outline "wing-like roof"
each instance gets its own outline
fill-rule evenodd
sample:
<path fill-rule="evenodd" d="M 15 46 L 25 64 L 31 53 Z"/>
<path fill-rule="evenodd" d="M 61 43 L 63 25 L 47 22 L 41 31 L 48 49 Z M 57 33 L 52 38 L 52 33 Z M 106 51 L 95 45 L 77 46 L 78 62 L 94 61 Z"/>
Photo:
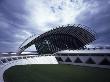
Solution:
<path fill-rule="evenodd" d="M 18 54 L 19 52 L 19 54 L 32 45 L 35 44 L 37 51 L 39 54 L 52 53 L 54 53 L 61 50 L 71 49 L 71 50 L 83 48 L 85 45 L 90 43 L 95 40 L 95 33 L 92 32 L 94 31 L 91 31 L 82 27 L 83 26 L 77 25 L 78 26 L 74 25 L 67 25 L 69 26 L 64 26 L 57 28 L 51 30 L 42 34 L 39 36 L 37 36 L 35 35 L 25 40 L 21 46 L 19 48 Z"/>

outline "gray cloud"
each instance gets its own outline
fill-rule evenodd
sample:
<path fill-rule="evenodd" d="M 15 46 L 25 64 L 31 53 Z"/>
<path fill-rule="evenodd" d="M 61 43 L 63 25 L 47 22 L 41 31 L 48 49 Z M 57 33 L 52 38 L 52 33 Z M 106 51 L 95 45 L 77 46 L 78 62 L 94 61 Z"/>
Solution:
<path fill-rule="evenodd" d="M 110 1 L 108 0 L 64 0 L 58 0 L 58 2 L 53 2 L 50 0 L 28 0 L 1 0 L 0 3 L 0 51 L 4 51 L 2 52 L 9 51 L 16 51 L 18 47 L 25 39 L 31 35 L 36 33 L 38 35 L 55 27 L 63 24 L 65 25 L 69 23 L 70 24 L 75 24 L 73 23 L 81 24 L 85 25 L 96 31 L 96 38 L 97 40 L 92 44 L 96 45 L 100 45 L 102 44 L 106 45 L 110 45 L 110 23 L 109 24 L 110 18 L 110 10 L 109 12 L 110 6 Z"/>
<path fill-rule="evenodd" d="M 25 26 L 25 18 L 24 20 L 23 15 L 27 14 L 26 13 L 23 4 L 24 6 L 23 0 L 9 0 L 11 1 L 7 0 L 2 0 L 0 3 L 0 51 L 9 51 L 15 50 L 17 49 L 13 49 L 18 47 L 17 45 L 16 42 L 17 44 L 17 40 L 19 41 L 16 37 L 15 39 L 15 35 L 18 34 L 19 34 L 20 30 L 24 29 L 22 27 L 24 24 Z M 16 46 L 17 46 L 17 47 L 14 47 Z"/>
<path fill-rule="evenodd" d="M 110 7 L 110 2 L 109 4 L 110 1 L 108 0 L 100 0 L 102 1 L 98 0 L 93 1 L 95 0 L 87 0 L 89 1 L 86 3 L 90 4 L 90 3 L 94 4 L 95 2 L 96 6 L 95 6 L 89 10 L 86 11 L 82 14 L 84 15 L 79 15 L 78 19 L 78 23 L 79 22 L 88 26 L 89 26 L 96 31 L 96 38 L 97 40 L 93 43 L 97 45 L 98 44 L 99 45 L 103 45 L 101 46 L 106 45 L 110 45 L 110 38 L 109 40 L 110 36 L 110 22 L 109 24 L 110 18 L 110 9 L 109 11 Z M 82 19 L 79 18 L 83 17 L 82 18 Z M 95 12 L 92 12 L 93 11 Z"/>

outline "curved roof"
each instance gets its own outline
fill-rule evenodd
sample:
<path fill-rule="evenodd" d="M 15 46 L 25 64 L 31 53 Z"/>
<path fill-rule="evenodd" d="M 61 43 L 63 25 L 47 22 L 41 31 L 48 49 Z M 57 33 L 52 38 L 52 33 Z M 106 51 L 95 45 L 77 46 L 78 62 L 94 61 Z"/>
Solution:
<path fill-rule="evenodd" d="M 54 29 L 51 30 L 40 35 L 41 36 L 35 36 L 37 35 L 32 36 L 24 41 L 20 47 L 19 48 L 18 54 L 19 54 L 32 45 L 35 44 L 37 52 L 40 54 L 53 53 L 57 52 L 57 51 L 70 49 L 71 50 L 79 49 L 84 47 L 85 45 L 90 43 L 95 40 L 95 36 L 93 32 L 87 29 L 86 29 L 79 25 L 78 26 L 74 25 L 67 25 L 69 26 L 64 26 Z"/>

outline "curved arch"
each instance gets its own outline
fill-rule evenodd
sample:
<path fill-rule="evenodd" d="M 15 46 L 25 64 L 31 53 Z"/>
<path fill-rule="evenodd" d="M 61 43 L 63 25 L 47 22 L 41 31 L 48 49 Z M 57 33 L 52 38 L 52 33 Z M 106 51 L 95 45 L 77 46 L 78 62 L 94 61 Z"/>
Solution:
<path fill-rule="evenodd" d="M 39 54 L 52 53 L 53 53 L 60 50 L 71 49 L 77 49 L 82 48 L 87 44 L 88 44 L 93 41 L 95 40 L 95 34 L 88 30 L 83 28 L 83 27 L 72 25 L 73 26 L 68 25 L 68 26 L 63 27 L 65 26 L 63 26 L 59 28 L 54 29 L 44 33 L 37 37 L 37 35 L 35 35 L 25 40 L 21 46 L 19 48 L 18 54 L 22 53 L 22 52 L 30 46 L 34 44 L 35 44 L 37 50 Z M 49 50 L 50 47 L 53 50 Z"/>

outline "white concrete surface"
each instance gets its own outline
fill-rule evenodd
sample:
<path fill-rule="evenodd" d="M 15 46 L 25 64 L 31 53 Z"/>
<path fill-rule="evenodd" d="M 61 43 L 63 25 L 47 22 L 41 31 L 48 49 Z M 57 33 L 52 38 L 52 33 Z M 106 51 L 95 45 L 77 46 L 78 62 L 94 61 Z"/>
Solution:
<path fill-rule="evenodd" d="M 3 74 L 5 71 L 6 70 L 11 67 L 17 65 L 21 65 L 34 64 L 58 64 L 57 60 L 56 60 L 55 56 L 38 56 L 40 57 L 36 56 L 35 57 L 29 56 L 30 58 L 21 59 L 9 61 L 5 63 L 2 64 L 1 62 L 0 67 L 0 82 L 4 82 L 3 78 Z M 17 55 L 16 58 L 18 58 Z M 6 59 L 7 59 L 7 57 L 5 58 Z M 0 60 L 2 59 L 1 57 Z M 9 58 L 10 57 L 8 57 L 8 58 Z M 11 58 L 12 58 L 12 57 L 11 56 Z M 31 57 L 32 57 L 32 58 L 31 59 Z M 4 59 L 4 58 L 3 58 L 3 59 Z"/>

